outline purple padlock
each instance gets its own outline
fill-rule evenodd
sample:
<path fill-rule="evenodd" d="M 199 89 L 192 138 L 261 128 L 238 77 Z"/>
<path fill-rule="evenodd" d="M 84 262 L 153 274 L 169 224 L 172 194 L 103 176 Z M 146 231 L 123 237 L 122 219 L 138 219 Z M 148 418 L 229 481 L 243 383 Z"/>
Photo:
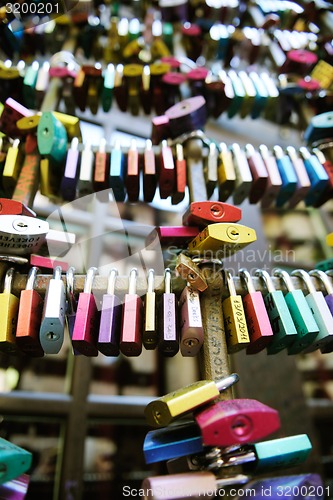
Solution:
<path fill-rule="evenodd" d="M 120 351 L 119 348 L 122 305 L 121 301 L 115 294 L 115 286 L 117 274 L 117 269 L 111 269 L 108 282 L 107 293 L 103 295 L 101 317 L 97 347 L 100 352 L 107 356 L 118 356 Z"/>
<path fill-rule="evenodd" d="M 63 177 L 61 183 L 61 187 L 60 187 L 62 198 L 67 201 L 72 201 L 76 199 L 76 192 L 78 180 L 79 151 L 78 147 L 79 145 L 79 140 L 75 136 L 72 140 L 71 145 L 67 152 L 66 164 Z"/>

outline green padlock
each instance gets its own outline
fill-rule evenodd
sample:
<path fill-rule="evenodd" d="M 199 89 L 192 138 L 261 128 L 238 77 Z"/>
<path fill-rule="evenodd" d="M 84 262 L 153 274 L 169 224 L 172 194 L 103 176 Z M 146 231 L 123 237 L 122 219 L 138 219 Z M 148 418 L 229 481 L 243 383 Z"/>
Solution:
<path fill-rule="evenodd" d="M 37 136 L 38 148 L 41 155 L 48 158 L 50 160 L 59 163 L 65 159 L 67 152 L 67 145 L 68 139 L 66 129 L 62 123 L 56 118 L 52 112 L 44 112 L 41 117 L 37 129 Z"/>

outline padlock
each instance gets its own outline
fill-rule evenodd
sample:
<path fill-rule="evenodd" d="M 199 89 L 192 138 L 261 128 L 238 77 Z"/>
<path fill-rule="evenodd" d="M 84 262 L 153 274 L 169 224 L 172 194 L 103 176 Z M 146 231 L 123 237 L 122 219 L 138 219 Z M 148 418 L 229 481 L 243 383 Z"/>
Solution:
<path fill-rule="evenodd" d="M 218 177 L 217 171 L 218 161 L 219 152 L 215 143 L 211 142 L 209 146 L 209 151 L 204 163 L 204 174 L 208 198 L 211 198 L 215 189 L 217 183 Z"/>
<path fill-rule="evenodd" d="M 178 143 L 176 145 L 176 151 L 175 174 L 175 183 L 174 190 L 172 194 L 172 204 L 174 205 L 180 203 L 184 199 L 187 182 L 187 167 L 182 144 Z"/>
<path fill-rule="evenodd" d="M 243 443 L 254 442 L 266 437 L 280 429 L 280 420 L 278 411 L 253 399 L 231 399 L 233 400 L 218 401 L 202 409 L 200 408 L 194 412 L 194 418 L 200 429 L 204 446 L 221 446 L 225 447 Z"/>
<path fill-rule="evenodd" d="M 141 83 L 140 90 L 140 97 L 141 105 L 145 114 L 148 115 L 151 113 L 152 101 L 152 96 L 150 90 L 150 68 L 148 64 L 146 64 L 143 68 Z"/>
<path fill-rule="evenodd" d="M 41 107 L 44 98 L 48 89 L 49 82 L 50 78 L 49 73 L 50 68 L 50 64 L 48 61 L 44 61 L 44 62 L 39 68 L 35 87 L 36 101 L 36 105 L 37 109 Z"/>
<path fill-rule="evenodd" d="M 40 157 L 38 152 L 37 143 L 37 139 L 35 135 L 29 133 L 26 137 L 25 146 L 25 152 L 23 162 L 12 197 L 13 200 L 23 203 L 28 206 L 32 206 L 39 186 Z"/>
<path fill-rule="evenodd" d="M 93 187 L 95 192 L 104 191 L 108 189 L 109 185 L 110 164 L 106 150 L 106 139 L 101 137 L 98 150 L 95 156 L 95 165 L 93 177 Z M 105 193 L 100 193 L 100 195 L 97 195 L 100 201 L 109 202 L 109 197 L 107 192 L 105 197 Z"/>
<path fill-rule="evenodd" d="M 32 65 L 29 65 L 26 71 L 23 81 L 23 92 L 24 104 L 30 109 L 36 109 L 36 90 L 35 90 L 37 79 L 39 69 L 39 65 L 38 61 L 33 61 Z"/>
<path fill-rule="evenodd" d="M 232 157 L 232 154 L 225 143 L 219 143 L 220 156 L 219 154 L 218 175 L 219 199 L 221 202 L 226 201 L 233 192 L 235 187 L 236 178 L 236 174 Z"/>
<path fill-rule="evenodd" d="M 15 139 L 12 144 L 9 148 L 7 154 L 2 175 L 2 184 L 5 191 L 10 198 L 13 193 L 16 183 L 18 179 L 22 162 L 22 156 L 20 148 L 20 139 Z"/>
<path fill-rule="evenodd" d="M 30 208 L 25 205 L 21 202 L 10 199 L 4 198 L 0 198 L 0 215 L 21 215 L 25 216 L 36 217 L 36 213 Z"/>
<path fill-rule="evenodd" d="M 112 190 L 114 199 L 119 202 L 124 201 L 126 196 L 125 185 L 125 159 L 122 150 L 121 150 L 119 141 L 116 141 L 111 151 L 110 160 L 110 169 L 109 186 Z"/>
<path fill-rule="evenodd" d="M 282 185 L 282 181 L 280 173 L 275 158 L 268 149 L 266 145 L 260 145 L 259 150 L 267 170 L 268 174 L 267 186 L 264 194 L 261 199 L 261 206 L 263 209 L 268 208 L 275 202 L 278 195 L 281 189 Z"/>
<path fill-rule="evenodd" d="M 244 118 L 250 115 L 253 109 L 254 104 L 255 100 L 257 94 L 256 89 L 251 79 L 248 74 L 244 71 L 238 71 L 238 77 L 241 81 L 244 88 L 245 94 L 240 111 L 240 118 Z"/>
<path fill-rule="evenodd" d="M 249 200 L 250 204 L 254 204 L 258 202 L 263 196 L 265 192 L 267 186 L 268 180 L 268 173 L 262 157 L 259 152 L 255 150 L 251 144 L 247 144 L 245 147 L 246 154 L 249 166 L 253 180 L 251 188 L 249 192 Z"/>
<path fill-rule="evenodd" d="M 321 291 L 317 291 L 309 274 L 305 271 L 301 269 L 296 269 L 291 274 L 303 280 L 307 288 L 308 292 L 305 298 L 313 314 L 315 320 L 319 328 L 319 333 L 316 337 L 312 345 L 306 348 L 303 352 L 307 353 L 312 352 L 318 348 L 322 349 L 326 352 L 326 350 L 332 342 L 333 338 L 333 317 Z"/>
<path fill-rule="evenodd" d="M 256 240 L 256 233 L 254 229 L 239 224 L 219 223 L 214 224 L 210 224 L 202 231 L 189 243 L 188 248 L 189 253 L 197 255 L 205 254 L 206 256 L 213 252 L 220 258 L 224 258 L 229 256 Z"/>
<path fill-rule="evenodd" d="M 182 252 L 177 256 L 175 268 L 177 273 L 185 280 L 190 284 L 193 289 L 198 290 L 202 292 L 208 288 L 207 280 L 200 269 L 197 264 L 193 262 L 191 258 Z"/>
<path fill-rule="evenodd" d="M 147 138 L 144 153 L 143 176 L 143 190 L 144 200 L 147 202 L 151 202 L 155 195 L 157 183 L 157 177 L 155 160 L 155 156 L 154 152 L 152 148 L 152 141 Z"/>
<path fill-rule="evenodd" d="M 88 78 L 85 73 L 82 67 L 78 72 L 74 80 L 73 85 L 72 92 L 75 104 L 83 113 L 86 108 L 87 103 L 88 91 Z"/>
<path fill-rule="evenodd" d="M 296 174 L 290 159 L 288 155 L 286 155 L 280 146 L 277 145 L 273 148 L 276 159 L 277 164 L 280 174 L 282 182 L 282 185 L 276 200 L 276 206 L 281 207 L 287 202 L 288 202 L 293 195 L 296 189 L 297 185 L 297 179 Z"/>
<path fill-rule="evenodd" d="M 67 150 L 67 143 L 68 139 L 66 130 L 64 126 L 51 112 L 44 112 L 41 117 L 38 124 L 37 131 L 38 148 L 41 155 L 45 156 L 52 161 L 59 163 L 63 162 L 66 156 Z"/>
<path fill-rule="evenodd" d="M 245 152 L 240 148 L 239 144 L 233 143 L 231 147 L 233 158 L 233 162 L 235 170 L 236 175 L 235 186 L 233 193 L 233 200 L 234 204 L 239 205 L 248 197 L 250 192 L 252 188 L 253 180 L 251 172 Z"/>
<path fill-rule="evenodd" d="M 160 158 L 160 166 L 159 179 L 158 181 L 160 197 L 163 199 L 165 199 L 172 195 L 174 189 L 175 179 L 175 167 L 173 155 L 172 151 L 170 146 L 168 146 L 167 141 L 163 140 L 161 145 Z"/>
<path fill-rule="evenodd" d="M 16 487 L 12 486 L 12 488 L 6 492 L 5 496 L 10 497 L 13 493 L 14 490 L 23 492 L 23 489 L 19 482 L 18 478 L 28 471 L 32 464 L 32 460 L 33 456 L 32 453 L 0 437 L 0 448 L 1 452 L 0 459 L 0 466 L 3 471 L 0 484 L 9 483 L 13 480 L 15 481 Z"/>
<path fill-rule="evenodd" d="M 40 183 L 39 188 L 40 194 L 47 197 L 51 201 L 55 203 L 57 202 L 58 180 L 56 176 L 54 175 L 56 171 L 55 166 L 49 158 L 40 158 Z"/>
<path fill-rule="evenodd" d="M 229 354 L 234 353 L 248 346 L 250 342 L 250 339 L 247 327 L 244 309 L 241 296 L 236 294 L 236 290 L 231 273 L 229 271 L 225 271 L 225 278 L 230 296 L 222 301 L 222 307 L 225 326 L 226 338 L 228 350 Z"/>
<path fill-rule="evenodd" d="M 20 138 L 23 134 L 18 128 L 16 124 L 18 120 L 24 117 L 31 117 L 34 113 L 13 99 L 9 97 L 5 102 L 3 110 L 0 117 L 0 131 L 6 135 L 13 138 Z"/>
<path fill-rule="evenodd" d="M 123 64 L 117 64 L 114 79 L 114 87 L 113 94 L 118 106 L 121 111 L 126 112 L 128 105 L 128 92 L 123 75 L 124 68 Z"/>
<path fill-rule="evenodd" d="M 324 286 L 326 294 L 325 296 L 325 300 L 329 308 L 332 315 L 333 315 L 333 286 L 331 281 L 328 276 L 331 276 L 331 271 L 326 271 L 326 273 L 318 269 L 316 269 L 309 272 L 310 276 L 317 278 L 321 283 Z"/>
<path fill-rule="evenodd" d="M 227 75 L 231 82 L 234 93 L 233 99 L 227 110 L 228 118 L 233 118 L 236 114 L 240 112 L 243 102 L 246 96 L 245 90 L 242 82 L 237 73 L 233 70 L 229 70 Z"/>
<path fill-rule="evenodd" d="M 248 330 L 250 338 L 250 344 L 246 349 L 247 354 L 254 354 L 266 348 L 270 344 L 273 339 L 273 333 L 272 329 L 265 305 L 262 293 L 260 291 L 256 291 L 254 287 L 252 278 L 250 274 L 247 270 L 243 268 L 239 270 L 239 275 L 245 286 L 248 292 L 243 298 L 243 303 Z"/>
<path fill-rule="evenodd" d="M 178 500 L 182 498 L 191 497 L 196 499 L 207 496 L 219 496 L 219 489 L 224 495 L 227 489 L 232 486 L 245 484 L 249 481 L 249 477 L 242 474 L 230 475 L 232 476 L 217 478 L 214 474 L 204 471 L 199 472 L 181 473 L 172 475 L 156 476 L 144 479 L 142 483 L 140 491 L 144 492 L 146 500 Z M 237 490 L 233 487 L 232 491 Z"/>
<path fill-rule="evenodd" d="M 82 68 L 88 76 L 88 84 L 87 101 L 87 105 L 93 115 L 97 114 L 99 106 L 100 93 L 100 89 L 102 82 L 102 71 L 100 63 L 95 63 L 94 66 L 89 66 L 83 65 Z"/>
<path fill-rule="evenodd" d="M 17 347 L 15 333 L 16 333 L 17 317 L 19 305 L 19 300 L 11 291 L 15 271 L 14 268 L 9 268 L 5 275 L 3 291 L 0 294 L 0 311 L 2 319 L 0 326 L 0 351 L 8 353 L 13 353 L 17 352 Z"/>
<path fill-rule="evenodd" d="M 251 118 L 254 119 L 259 118 L 266 106 L 269 98 L 268 91 L 263 81 L 257 72 L 253 71 L 250 71 L 249 76 L 254 86 L 256 91 L 256 95 L 254 101 L 251 113 Z"/>
<path fill-rule="evenodd" d="M 157 320 L 156 309 L 156 294 L 154 290 L 154 269 L 149 269 L 148 274 L 148 279 L 147 292 L 145 296 L 144 318 L 143 339 L 143 344 L 147 350 L 156 349 L 158 342 Z"/>
<path fill-rule="evenodd" d="M 306 206 L 312 206 L 318 202 L 328 186 L 329 180 L 328 173 L 327 175 L 326 171 L 315 155 L 310 153 L 306 147 L 301 147 L 299 151 L 303 159 L 305 167 L 307 171 L 309 178 L 311 182 L 311 187 L 305 199 Z"/>
<path fill-rule="evenodd" d="M 329 178 L 328 184 L 326 189 L 318 201 L 313 204 L 314 207 L 319 207 L 321 206 L 333 197 L 333 164 L 329 159 L 325 157 L 324 153 L 318 148 L 313 148 L 313 152 L 316 156 L 321 164 L 324 168 Z"/>
<path fill-rule="evenodd" d="M 319 474 L 307 473 L 309 474 L 304 474 L 289 476 L 283 476 L 253 480 L 247 483 L 245 491 L 251 491 L 252 498 L 255 500 L 264 500 L 266 497 L 268 492 L 272 500 L 279 500 L 281 494 L 288 493 L 288 498 L 291 500 L 298 500 L 302 496 L 310 494 L 313 500 L 324 500 L 325 496 L 325 488 Z M 237 497 L 238 500 L 241 497 Z"/>
<path fill-rule="evenodd" d="M 200 350 L 204 339 L 204 335 L 201 312 L 199 292 L 190 286 L 186 286 L 183 291 L 179 299 L 180 315 L 180 349 L 182 356 L 196 356 Z"/>
<path fill-rule="evenodd" d="M 164 280 L 165 290 L 160 300 L 160 309 L 158 314 L 160 322 L 159 327 L 159 334 L 158 349 L 164 356 L 173 357 L 179 350 L 179 337 L 177 315 L 177 302 L 176 295 L 172 293 L 171 284 L 171 270 L 166 267 L 164 274 Z"/>
<path fill-rule="evenodd" d="M 98 355 L 97 345 L 97 341 L 99 326 L 99 312 L 96 304 L 96 300 L 92 292 L 93 282 L 98 269 L 94 267 L 90 267 L 87 272 L 83 292 L 79 294 L 79 297 L 72 339 L 73 348 L 85 355 L 91 357 Z"/>
<path fill-rule="evenodd" d="M 37 252 L 45 241 L 46 236 L 49 230 L 49 226 L 48 222 L 30 216 L 8 215 L 2 215 L 1 218 L 0 241 L 0 252 L 5 254 L 24 255 Z"/>
<path fill-rule="evenodd" d="M 154 400 L 147 405 L 144 411 L 147 423 L 153 427 L 163 427 L 168 425 L 173 421 L 201 406 L 213 400 L 219 396 L 221 392 L 229 388 L 239 380 L 238 374 L 234 373 L 217 381 L 203 380 L 193 383 L 187 386 L 172 392 L 158 399 Z"/>
<path fill-rule="evenodd" d="M 139 356 L 142 351 L 142 327 L 143 305 L 141 297 L 136 292 L 137 277 L 138 273 L 136 268 L 133 268 L 130 273 L 128 293 L 125 295 L 124 300 L 122 314 L 122 320 L 120 342 L 120 351 L 127 356 Z"/>
<path fill-rule="evenodd" d="M 297 338 L 297 331 L 294 324 L 282 291 L 275 289 L 273 282 L 267 271 L 259 269 L 254 273 L 266 284 L 267 292 L 264 297 L 265 304 L 271 324 L 273 332 L 273 337 L 272 342 L 267 346 L 267 354 L 275 354 L 292 344 Z"/>
<path fill-rule="evenodd" d="M 66 301 L 64 284 L 61 277 L 62 268 L 58 265 L 54 270 L 53 277 L 49 282 L 45 298 L 39 335 L 41 345 L 45 354 L 57 354 L 60 350 L 62 346 L 64 338 L 65 318 Z"/>
<path fill-rule="evenodd" d="M 36 277 L 39 269 L 35 266 L 30 269 L 25 290 L 21 290 L 18 314 L 16 333 L 16 342 L 21 351 L 34 357 L 42 357 L 44 354 L 39 337 L 39 332 L 42 318 L 43 304 L 43 299 L 34 288 Z"/>
<path fill-rule="evenodd" d="M 120 331 L 121 321 L 122 305 L 120 300 L 115 293 L 115 288 L 117 276 L 117 270 L 113 267 L 109 273 L 107 293 L 103 295 L 102 304 L 100 324 L 97 347 L 100 352 L 107 356 L 118 356 L 119 354 Z"/>
<path fill-rule="evenodd" d="M 102 93 L 101 97 L 102 103 L 102 108 L 104 112 L 109 112 L 112 106 L 114 86 L 115 73 L 115 69 L 113 64 L 108 64 L 107 68 L 105 69 L 104 74 Z"/>
<path fill-rule="evenodd" d="M 71 342 L 74 330 L 75 322 L 77 307 L 77 301 L 75 295 L 75 268 L 71 266 L 67 269 L 66 274 L 66 299 L 67 297 L 66 312 L 65 319 L 70 339 Z M 81 354 L 80 352 L 73 348 L 73 352 L 75 356 Z"/>
<path fill-rule="evenodd" d="M 186 76 L 181 73 L 178 73 L 174 71 L 170 71 L 162 76 L 161 85 L 162 83 L 162 90 L 164 98 L 164 108 L 163 112 L 170 107 L 174 105 L 178 102 L 182 100 L 182 90 L 181 92 L 182 87 L 186 81 Z"/>
<path fill-rule="evenodd" d="M 65 167 L 64 174 L 62 178 L 60 189 L 62 198 L 66 201 L 72 201 L 76 199 L 77 180 L 78 180 L 79 171 L 78 167 L 79 163 L 79 141 L 76 137 L 71 140 L 70 147 L 67 152 L 67 155 Z"/>
<path fill-rule="evenodd" d="M 128 94 L 128 104 L 129 110 L 133 116 L 138 116 L 140 108 L 139 92 L 139 88 L 142 76 L 143 69 L 142 65 L 138 64 L 128 64 L 124 66 L 123 74 Z"/>
<path fill-rule="evenodd" d="M 238 222 L 242 216 L 242 210 L 239 208 L 229 204 L 215 201 L 204 201 L 200 202 L 192 202 L 182 218 L 183 225 L 196 226 L 201 228 L 210 223 L 225 222 Z"/>
<path fill-rule="evenodd" d="M 139 197 L 140 187 L 139 157 L 137 149 L 137 144 L 135 139 L 133 139 L 129 148 L 127 158 L 127 173 L 125 183 L 128 199 L 129 202 L 137 202 Z"/>
<path fill-rule="evenodd" d="M 275 269 L 274 275 L 282 280 L 287 289 L 288 293 L 284 297 L 290 312 L 297 331 L 297 337 L 294 342 L 294 343 L 288 346 L 288 354 L 297 354 L 313 343 L 319 332 L 319 327 L 315 320 L 312 312 L 305 298 L 302 290 L 296 290 L 288 273 L 281 269 Z"/>
<path fill-rule="evenodd" d="M 288 146 L 286 149 L 296 173 L 297 177 L 297 186 L 295 191 L 288 203 L 288 208 L 294 208 L 297 204 L 305 199 L 311 187 L 311 183 L 303 161 L 297 154 L 296 149 L 292 146 Z"/>
<path fill-rule="evenodd" d="M 187 244 L 196 237 L 199 233 L 199 228 L 192 226 L 162 226 L 160 227 L 156 227 L 152 232 L 147 235 L 146 240 L 146 246 L 148 246 L 156 241 L 159 244 L 163 246 L 175 245 L 179 248 Z"/>
<path fill-rule="evenodd" d="M 57 120 L 59 120 L 61 124 L 65 127 L 67 134 L 69 142 L 70 141 L 75 137 L 77 137 L 81 142 L 82 140 L 82 134 L 80 126 L 80 120 L 78 117 L 66 114 L 61 112 L 55 111 L 53 111 L 53 114 Z"/>
<path fill-rule="evenodd" d="M 81 154 L 80 168 L 78 182 L 78 193 L 80 197 L 91 195 L 94 192 L 93 183 L 94 155 L 91 144 L 90 140 L 87 140 L 84 145 L 84 148 Z"/>

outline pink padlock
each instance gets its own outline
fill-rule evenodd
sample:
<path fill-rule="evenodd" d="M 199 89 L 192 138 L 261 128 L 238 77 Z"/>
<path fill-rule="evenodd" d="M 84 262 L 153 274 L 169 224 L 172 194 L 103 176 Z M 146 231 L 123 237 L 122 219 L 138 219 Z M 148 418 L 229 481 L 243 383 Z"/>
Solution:
<path fill-rule="evenodd" d="M 194 413 L 195 419 L 201 431 L 204 446 L 221 446 L 221 447 L 257 441 L 271 434 L 280 428 L 280 420 L 278 411 L 264 404 L 252 399 L 234 399 L 236 400 L 219 401 L 207 407 L 203 410 Z"/>

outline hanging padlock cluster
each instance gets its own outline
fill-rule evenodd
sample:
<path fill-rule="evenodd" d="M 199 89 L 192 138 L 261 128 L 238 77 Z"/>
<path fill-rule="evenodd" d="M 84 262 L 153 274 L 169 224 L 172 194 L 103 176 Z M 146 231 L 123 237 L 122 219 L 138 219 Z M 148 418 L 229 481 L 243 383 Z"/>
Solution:
<path fill-rule="evenodd" d="M 273 498 L 286 495 L 289 487 L 291 498 L 297 498 L 302 488 L 302 495 L 309 495 L 311 490 L 318 500 L 324 498 L 325 493 L 321 479 L 317 474 L 307 474 L 274 478 L 267 478 L 268 474 L 295 467 L 305 462 L 312 449 L 311 441 L 307 435 L 303 434 L 261 441 L 279 430 L 280 426 L 279 414 L 276 410 L 253 399 L 223 399 L 223 392 L 239 380 L 235 373 L 217 381 L 203 380 L 182 388 L 153 401 L 146 406 L 145 413 L 147 423 L 156 429 L 148 432 L 144 441 L 143 449 L 147 465 L 165 461 L 168 475 L 145 478 L 141 486 L 147 498 L 158 500 L 183 498 L 190 496 L 228 496 L 228 492 L 234 497 L 239 498 L 246 495 L 256 498 L 264 498 L 265 494 Z M 182 421 L 182 416 L 188 416 L 190 420 Z M 255 477 L 264 474 L 266 479 Z"/>

